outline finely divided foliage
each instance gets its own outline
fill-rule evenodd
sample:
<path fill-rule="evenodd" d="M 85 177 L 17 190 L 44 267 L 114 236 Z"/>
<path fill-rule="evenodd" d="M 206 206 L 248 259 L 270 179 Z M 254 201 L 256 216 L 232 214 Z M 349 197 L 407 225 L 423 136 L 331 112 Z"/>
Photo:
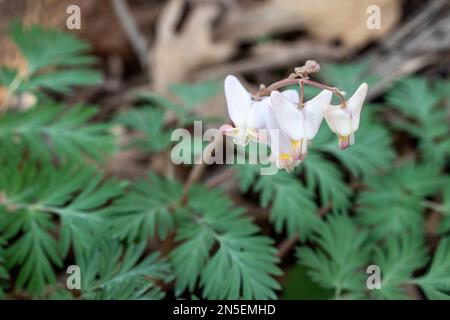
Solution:
<path fill-rule="evenodd" d="M 272 277 L 281 274 L 281 270 L 275 265 L 278 261 L 275 250 L 272 246 L 273 242 L 270 238 L 258 235 L 259 228 L 248 218 L 243 215 L 243 211 L 232 207 L 231 201 L 219 192 L 206 191 L 204 187 L 199 186 L 192 189 L 187 208 L 180 214 L 180 218 L 184 223 L 174 239 L 181 244 L 172 252 L 171 257 L 177 278 L 176 283 L 176 290 L 181 293 L 187 288 L 192 290 L 198 278 L 203 289 L 203 297 L 215 299 L 236 299 L 240 297 L 244 299 L 272 299 L 277 298 L 273 290 L 280 289 L 279 285 Z"/>
<path fill-rule="evenodd" d="M 98 83 L 101 78 L 92 66 L 95 61 L 89 54 L 89 45 L 70 34 L 13 23 L 9 34 L 28 63 L 23 71 L 0 67 L 0 86 L 8 91 L 11 97 L 29 94 L 36 95 L 37 103 L 29 109 L 8 106 L 0 116 L 0 298 L 14 298 L 16 294 L 30 298 L 99 299 L 151 299 L 199 297 L 210 299 L 277 299 L 282 293 L 283 275 L 274 239 L 298 237 L 297 260 L 307 271 L 307 276 L 321 287 L 334 290 L 334 298 L 367 299 L 405 299 L 421 296 L 431 299 L 450 299 L 450 180 L 447 163 L 449 159 L 448 82 L 438 80 L 433 83 L 421 78 L 404 79 L 391 88 L 386 99 L 377 105 L 368 105 L 362 113 L 355 145 L 344 151 L 338 150 L 335 134 L 322 127 L 308 149 L 308 157 L 290 173 L 280 171 L 274 176 L 260 176 L 260 165 L 237 165 L 233 167 L 241 196 L 268 216 L 267 221 L 260 226 L 245 209 L 238 207 L 225 192 L 208 188 L 202 183 L 193 184 L 185 198 L 182 181 L 158 175 L 152 170 L 145 176 L 128 181 L 113 177 L 103 169 L 107 157 L 122 149 L 139 149 L 146 159 L 157 153 L 166 154 L 171 145 L 170 136 L 172 125 L 190 127 L 196 118 L 195 108 L 217 94 L 223 84 L 217 81 L 172 86 L 170 90 L 177 98 L 173 101 L 156 94 L 139 94 L 138 98 L 144 102 L 121 113 L 110 122 L 98 121 L 97 107 L 80 104 L 70 106 L 53 100 L 52 96 L 70 93 L 73 87 Z M 327 82 L 354 93 L 361 81 L 373 84 L 377 79 L 365 77 L 370 64 L 327 65 L 322 75 Z M 73 291 L 66 289 L 66 269 L 71 263 L 81 267 L 81 289 Z M 381 267 L 381 290 L 368 290 L 366 269 L 371 263 Z M 398 135 L 406 135 L 418 147 L 406 151 L 396 145 Z M 116 139 L 117 132 L 126 134 L 127 139 Z M 169 113 L 176 118 L 169 123 L 165 121 Z"/>
<path fill-rule="evenodd" d="M 26 29 L 19 22 L 15 22 L 11 25 L 10 32 L 11 38 L 17 46 L 27 61 L 26 70 L 24 70 L 26 81 L 21 81 L 17 92 L 34 91 L 41 87 L 45 87 L 54 91 L 63 92 L 68 92 L 73 85 L 87 85 L 99 83 L 101 79 L 100 74 L 90 68 L 95 61 L 93 57 L 88 55 L 89 45 L 73 36 L 62 31 L 50 30 L 46 30 L 36 26 Z M 10 81 L 0 83 L 4 85 L 9 85 L 18 74 L 14 71 L 9 70 L 8 77 L 0 77 L 0 79 L 9 79 Z"/>
<path fill-rule="evenodd" d="M 84 157 L 89 157 L 99 160 L 116 150 L 115 138 L 110 132 L 110 125 L 106 123 L 98 123 L 92 124 L 87 122 L 98 112 L 95 107 L 81 105 L 76 105 L 65 111 L 62 106 L 54 104 L 48 104 L 30 110 L 26 112 L 16 112 L 12 111 L 5 114 L 0 118 L 0 152 L 16 160 L 26 155 L 36 161 L 47 162 L 55 159 L 66 161 L 80 159 Z"/>

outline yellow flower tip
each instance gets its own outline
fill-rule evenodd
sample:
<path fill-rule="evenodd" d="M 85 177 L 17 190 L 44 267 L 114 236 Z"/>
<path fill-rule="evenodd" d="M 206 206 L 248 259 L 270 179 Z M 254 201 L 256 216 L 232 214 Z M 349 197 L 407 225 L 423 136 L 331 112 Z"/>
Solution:
<path fill-rule="evenodd" d="M 338 136 L 339 141 L 339 145 L 340 149 L 344 150 L 344 149 L 348 148 L 351 144 L 350 143 L 350 136 Z"/>
<path fill-rule="evenodd" d="M 293 160 L 304 160 L 307 156 L 308 152 L 307 151 L 307 143 L 305 139 L 300 139 L 302 140 L 292 140 L 291 143 L 292 156 Z"/>

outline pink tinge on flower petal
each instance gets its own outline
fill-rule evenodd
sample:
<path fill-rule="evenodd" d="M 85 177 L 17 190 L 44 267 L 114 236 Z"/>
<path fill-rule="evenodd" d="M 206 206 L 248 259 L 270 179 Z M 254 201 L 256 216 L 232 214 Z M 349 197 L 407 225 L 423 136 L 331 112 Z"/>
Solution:
<path fill-rule="evenodd" d="M 287 168 L 292 162 L 293 160 L 290 155 L 286 154 L 279 154 L 276 160 L 276 164 L 278 168 L 283 169 Z"/>
<path fill-rule="evenodd" d="M 293 172 L 296 167 L 301 163 L 301 160 L 295 160 L 291 162 L 285 169 L 288 173 Z"/>
<path fill-rule="evenodd" d="M 256 141 L 260 143 L 267 144 L 268 144 L 269 140 L 269 138 L 268 133 L 266 129 L 259 129 L 258 131 L 257 129 Z"/>
<path fill-rule="evenodd" d="M 299 160 L 303 160 L 306 159 L 306 158 L 308 154 L 308 150 L 306 149 L 301 155 Z"/>
<path fill-rule="evenodd" d="M 291 151 L 291 155 L 294 160 L 300 160 L 301 158 L 302 140 L 298 140 L 296 141 L 292 141 L 291 143 L 292 147 Z"/>
<path fill-rule="evenodd" d="M 240 129 L 230 126 L 232 125 L 226 124 L 224 125 L 222 125 L 219 130 L 220 130 L 221 133 L 227 136 L 234 137 L 236 136 L 239 130 Z"/>
<path fill-rule="evenodd" d="M 348 148 L 351 144 L 350 143 L 350 136 L 339 136 L 339 145 L 340 149 L 344 149 Z"/>
<path fill-rule="evenodd" d="M 347 108 L 342 108 L 341 110 L 350 117 L 351 120 L 353 117 L 352 111 Z"/>

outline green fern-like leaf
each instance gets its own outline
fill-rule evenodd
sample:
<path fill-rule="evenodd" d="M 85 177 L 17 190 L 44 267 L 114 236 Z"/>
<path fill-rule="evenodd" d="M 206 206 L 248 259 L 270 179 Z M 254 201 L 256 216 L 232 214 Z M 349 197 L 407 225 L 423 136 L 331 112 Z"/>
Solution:
<path fill-rule="evenodd" d="M 314 197 L 311 191 L 304 187 L 296 177 L 290 175 L 285 172 L 280 171 L 274 176 L 261 176 L 258 182 L 255 186 L 255 190 L 261 192 L 261 205 L 265 207 L 272 203 L 270 220 L 274 225 L 276 232 L 281 233 L 285 227 L 289 235 L 299 234 L 302 239 L 306 239 L 311 232 L 319 225 L 320 219 L 317 213 L 317 208 L 313 200 Z"/>
<path fill-rule="evenodd" d="M 417 279 L 416 282 L 423 290 L 428 298 L 431 299 L 450 300 L 450 237 L 445 237 L 440 242 L 435 253 L 430 267 L 425 275 Z"/>
<path fill-rule="evenodd" d="M 207 101 L 212 98 L 218 94 L 222 87 L 222 81 L 212 80 L 191 84 L 173 84 L 170 88 L 171 91 L 180 98 L 184 106 L 190 109 L 202 103 Z"/>
<path fill-rule="evenodd" d="M 357 63 L 341 64 L 325 64 L 321 69 L 320 76 L 329 85 L 337 87 L 341 90 L 345 91 L 349 98 L 362 82 L 367 82 L 370 87 L 379 80 L 379 77 L 373 75 L 369 75 L 369 69 L 371 66 L 371 61 L 365 60 Z M 334 97 L 334 102 L 332 103 L 338 104 L 339 100 Z"/>
<path fill-rule="evenodd" d="M 122 249 L 117 242 L 112 242 L 107 245 L 101 246 L 91 252 L 81 264 L 79 268 L 83 271 L 81 294 L 81 299 L 124 300 L 135 300 L 139 299 L 152 300 L 158 300 L 164 298 L 165 294 L 160 287 L 160 284 L 169 279 L 170 271 L 170 265 L 155 252 L 144 257 L 146 246 L 145 242 L 130 245 L 126 250 Z"/>
<path fill-rule="evenodd" d="M 55 273 L 51 265 L 62 267 L 62 261 L 59 252 L 56 240 L 48 234 L 57 228 L 48 213 L 38 212 L 26 210 L 17 210 L 12 214 L 5 215 L 3 211 L 0 218 L 6 239 L 15 236 L 20 232 L 24 233 L 6 248 L 6 265 L 8 270 L 17 265 L 21 267 L 16 280 L 16 287 L 21 288 L 26 286 L 29 292 L 37 294 L 42 292 L 45 285 L 54 283 L 56 279 Z"/>
<path fill-rule="evenodd" d="M 342 213 L 349 209 L 351 204 L 349 198 L 351 191 L 343 179 L 343 175 L 339 169 L 330 161 L 324 158 L 323 154 L 313 152 L 308 155 L 307 161 L 304 161 L 301 168 L 305 171 L 306 180 L 306 184 L 309 190 L 314 191 L 317 186 L 318 188 L 322 207 L 326 207 L 330 205 L 333 211 Z"/>
<path fill-rule="evenodd" d="M 433 166 L 418 166 L 413 163 L 409 163 L 401 167 L 396 168 L 384 175 L 373 177 L 367 180 L 367 189 L 360 194 L 358 201 L 358 209 L 359 220 L 363 225 L 372 226 L 375 237 L 380 238 L 384 237 L 390 234 L 399 234 L 409 229 L 412 231 L 420 231 L 424 221 L 423 210 L 425 206 L 424 197 L 433 194 L 441 188 L 443 180 L 439 175 L 437 168 Z"/>
<path fill-rule="evenodd" d="M 213 299 L 272 299 L 276 298 L 275 290 L 280 288 L 279 284 L 274 280 L 273 276 L 282 274 L 276 265 L 278 261 L 272 240 L 263 236 L 257 235 L 258 229 L 248 218 L 243 217 L 241 210 L 231 208 L 231 201 L 218 192 L 208 191 L 203 187 L 197 186 L 190 191 L 188 209 L 180 217 L 180 228 L 176 238 L 178 246 L 171 254 L 171 259 L 176 275 L 176 289 L 179 294 L 188 289 L 192 291 L 200 278 L 200 283 L 203 288 L 203 297 Z M 217 249 L 211 255 L 211 249 L 216 245 Z"/>
<path fill-rule="evenodd" d="M 433 162 L 439 165 L 443 165 L 450 154 L 450 142 L 448 138 L 450 131 L 447 119 L 447 109 L 440 107 L 439 103 L 443 98 L 439 93 L 439 89 L 432 88 L 426 79 L 418 78 L 408 78 L 399 81 L 387 95 L 387 102 L 402 113 L 404 118 L 393 124 L 397 127 L 411 134 L 419 139 L 419 148 L 423 151 L 425 159 Z"/>
<path fill-rule="evenodd" d="M 139 240 L 143 241 L 158 236 L 161 240 L 165 239 L 175 226 L 175 222 L 174 217 L 176 208 L 180 202 L 182 187 L 179 182 L 161 178 L 153 174 L 149 174 L 148 180 L 141 179 L 133 182 L 125 196 L 117 201 L 112 211 L 108 213 L 108 219 L 111 222 L 113 231 L 119 238 L 131 241 Z"/>
<path fill-rule="evenodd" d="M 63 258 L 72 246 L 77 258 L 89 251 L 92 245 L 108 236 L 107 224 L 98 212 L 107 210 L 102 206 L 122 193 L 123 184 L 112 180 L 103 183 L 100 175 L 95 173 L 95 169 L 74 167 L 67 167 L 60 169 L 49 167 L 38 169 L 34 166 L 21 166 L 9 164 L 0 171 L 0 188 L 2 195 L 0 210 L 0 231 L 8 242 L 8 246 L 6 250 L 6 263 L 9 269 L 17 265 L 20 270 L 16 282 L 18 288 L 27 287 L 30 292 L 37 294 L 42 293 L 44 286 L 55 281 L 54 267 L 61 267 Z M 59 232 L 59 242 L 51 235 L 57 230 L 53 217 L 57 217 L 61 225 Z"/>
<path fill-rule="evenodd" d="M 118 117 L 117 122 L 133 130 L 136 130 L 138 134 L 143 134 L 143 136 L 136 137 L 132 142 L 132 146 L 136 146 L 148 151 L 161 151 L 166 149 L 171 143 L 170 137 L 170 133 L 163 128 L 165 115 L 164 111 L 154 108 L 147 107 L 140 109 L 136 109 L 130 110 Z"/>
<path fill-rule="evenodd" d="M 428 262 L 428 254 L 423 242 L 423 235 L 406 232 L 401 234 L 387 237 L 384 247 L 376 247 L 374 261 L 380 267 L 381 273 L 381 278 L 380 289 L 370 291 L 376 298 L 389 299 L 408 299 L 405 286 L 412 282 L 414 271 L 423 267 Z"/>
<path fill-rule="evenodd" d="M 5 250 L 4 248 L 5 242 L 1 237 L 0 240 L 0 299 L 2 299 L 5 295 L 4 288 L 4 284 L 3 282 L 9 279 L 9 275 L 6 268 L 5 263 Z"/>
<path fill-rule="evenodd" d="M 9 112 L 0 117 L 0 148 L 1 154 L 9 159 L 13 158 L 18 159 L 25 155 L 29 155 L 32 159 L 47 162 L 51 160 L 53 156 L 62 160 L 80 159 L 84 156 L 100 159 L 116 150 L 115 139 L 109 131 L 110 127 L 108 124 L 91 124 L 87 122 L 96 114 L 97 110 L 93 107 L 78 105 L 71 108 L 66 112 L 61 112 L 61 106 L 49 105 L 44 107 L 34 108 L 25 112 Z"/>
<path fill-rule="evenodd" d="M 194 121 L 199 120 L 199 115 L 194 115 L 193 110 L 200 105 L 206 102 L 219 94 L 222 87 L 221 82 L 214 80 L 190 84 L 174 84 L 170 86 L 170 91 L 179 99 L 175 102 L 160 94 L 152 92 L 151 93 L 143 92 L 137 95 L 144 101 L 155 107 L 159 107 L 172 112 L 177 116 L 178 123 L 182 126 L 192 125 Z M 218 122 L 220 119 L 212 117 L 203 117 L 203 122 Z"/>
<path fill-rule="evenodd" d="M 326 222 L 312 237 L 312 241 L 318 245 L 318 248 L 314 249 L 302 246 L 298 249 L 297 254 L 299 263 L 304 265 L 311 269 L 309 273 L 312 279 L 323 287 L 329 289 L 334 289 L 336 298 L 340 298 L 346 296 L 360 295 L 364 289 L 366 276 L 364 268 L 366 267 L 369 260 L 371 247 L 368 243 L 368 233 L 364 230 L 359 230 L 352 219 L 345 215 L 329 215 Z"/>
<path fill-rule="evenodd" d="M 444 181 L 442 191 L 443 189 L 443 202 L 442 207 L 440 211 L 442 215 L 442 219 L 439 226 L 439 232 L 443 234 L 444 234 L 450 231 L 450 178 L 447 177 Z"/>
<path fill-rule="evenodd" d="M 241 191 L 245 193 L 246 192 L 250 191 L 259 179 L 260 173 L 260 166 L 258 165 L 237 165 L 235 166 L 236 170 L 236 179 L 239 185 Z"/>
<path fill-rule="evenodd" d="M 89 85 L 98 83 L 101 79 L 99 73 L 87 68 L 95 62 L 94 58 L 88 55 L 89 48 L 88 44 L 78 39 L 71 34 L 56 30 L 50 30 L 44 29 L 38 26 L 29 27 L 25 27 L 20 23 L 16 21 L 10 26 L 10 36 L 21 52 L 26 59 L 27 64 L 26 73 L 26 77 L 21 77 L 17 92 L 32 91 L 41 87 L 48 88 L 60 92 L 65 92 L 69 91 L 70 87 L 76 85 Z M 9 76 L 2 76 L 2 85 L 7 86 L 11 84 L 13 79 L 17 79 L 15 72 L 13 77 Z M 2 73 L 8 72 L 4 70 Z"/>

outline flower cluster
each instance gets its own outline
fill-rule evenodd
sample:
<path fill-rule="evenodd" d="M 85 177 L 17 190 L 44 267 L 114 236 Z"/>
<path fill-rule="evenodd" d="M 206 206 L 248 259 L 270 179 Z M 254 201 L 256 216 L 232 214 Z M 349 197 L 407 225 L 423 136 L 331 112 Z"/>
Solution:
<path fill-rule="evenodd" d="M 229 116 L 235 127 L 228 124 L 223 125 L 220 129 L 223 134 L 233 137 L 233 142 L 239 145 L 245 145 L 251 140 L 269 145 L 271 149 L 271 160 L 277 167 L 291 171 L 307 156 L 308 146 L 316 135 L 324 118 L 332 131 L 337 134 L 340 148 L 345 149 L 354 143 L 354 134 L 358 128 L 362 106 L 366 96 L 368 88 L 366 83 L 361 84 L 351 98 L 346 101 L 338 90 L 310 80 L 302 75 L 297 79 L 291 76 L 266 88 L 262 86 L 259 92 L 253 95 L 246 90 L 236 77 L 229 75 L 225 80 L 225 93 Z M 303 102 L 303 87 L 306 83 L 324 89 L 320 93 L 309 101 Z M 292 89 L 281 92 L 276 89 L 297 82 L 300 86 L 300 96 L 297 91 Z M 341 99 L 340 105 L 331 105 L 333 93 Z"/>

